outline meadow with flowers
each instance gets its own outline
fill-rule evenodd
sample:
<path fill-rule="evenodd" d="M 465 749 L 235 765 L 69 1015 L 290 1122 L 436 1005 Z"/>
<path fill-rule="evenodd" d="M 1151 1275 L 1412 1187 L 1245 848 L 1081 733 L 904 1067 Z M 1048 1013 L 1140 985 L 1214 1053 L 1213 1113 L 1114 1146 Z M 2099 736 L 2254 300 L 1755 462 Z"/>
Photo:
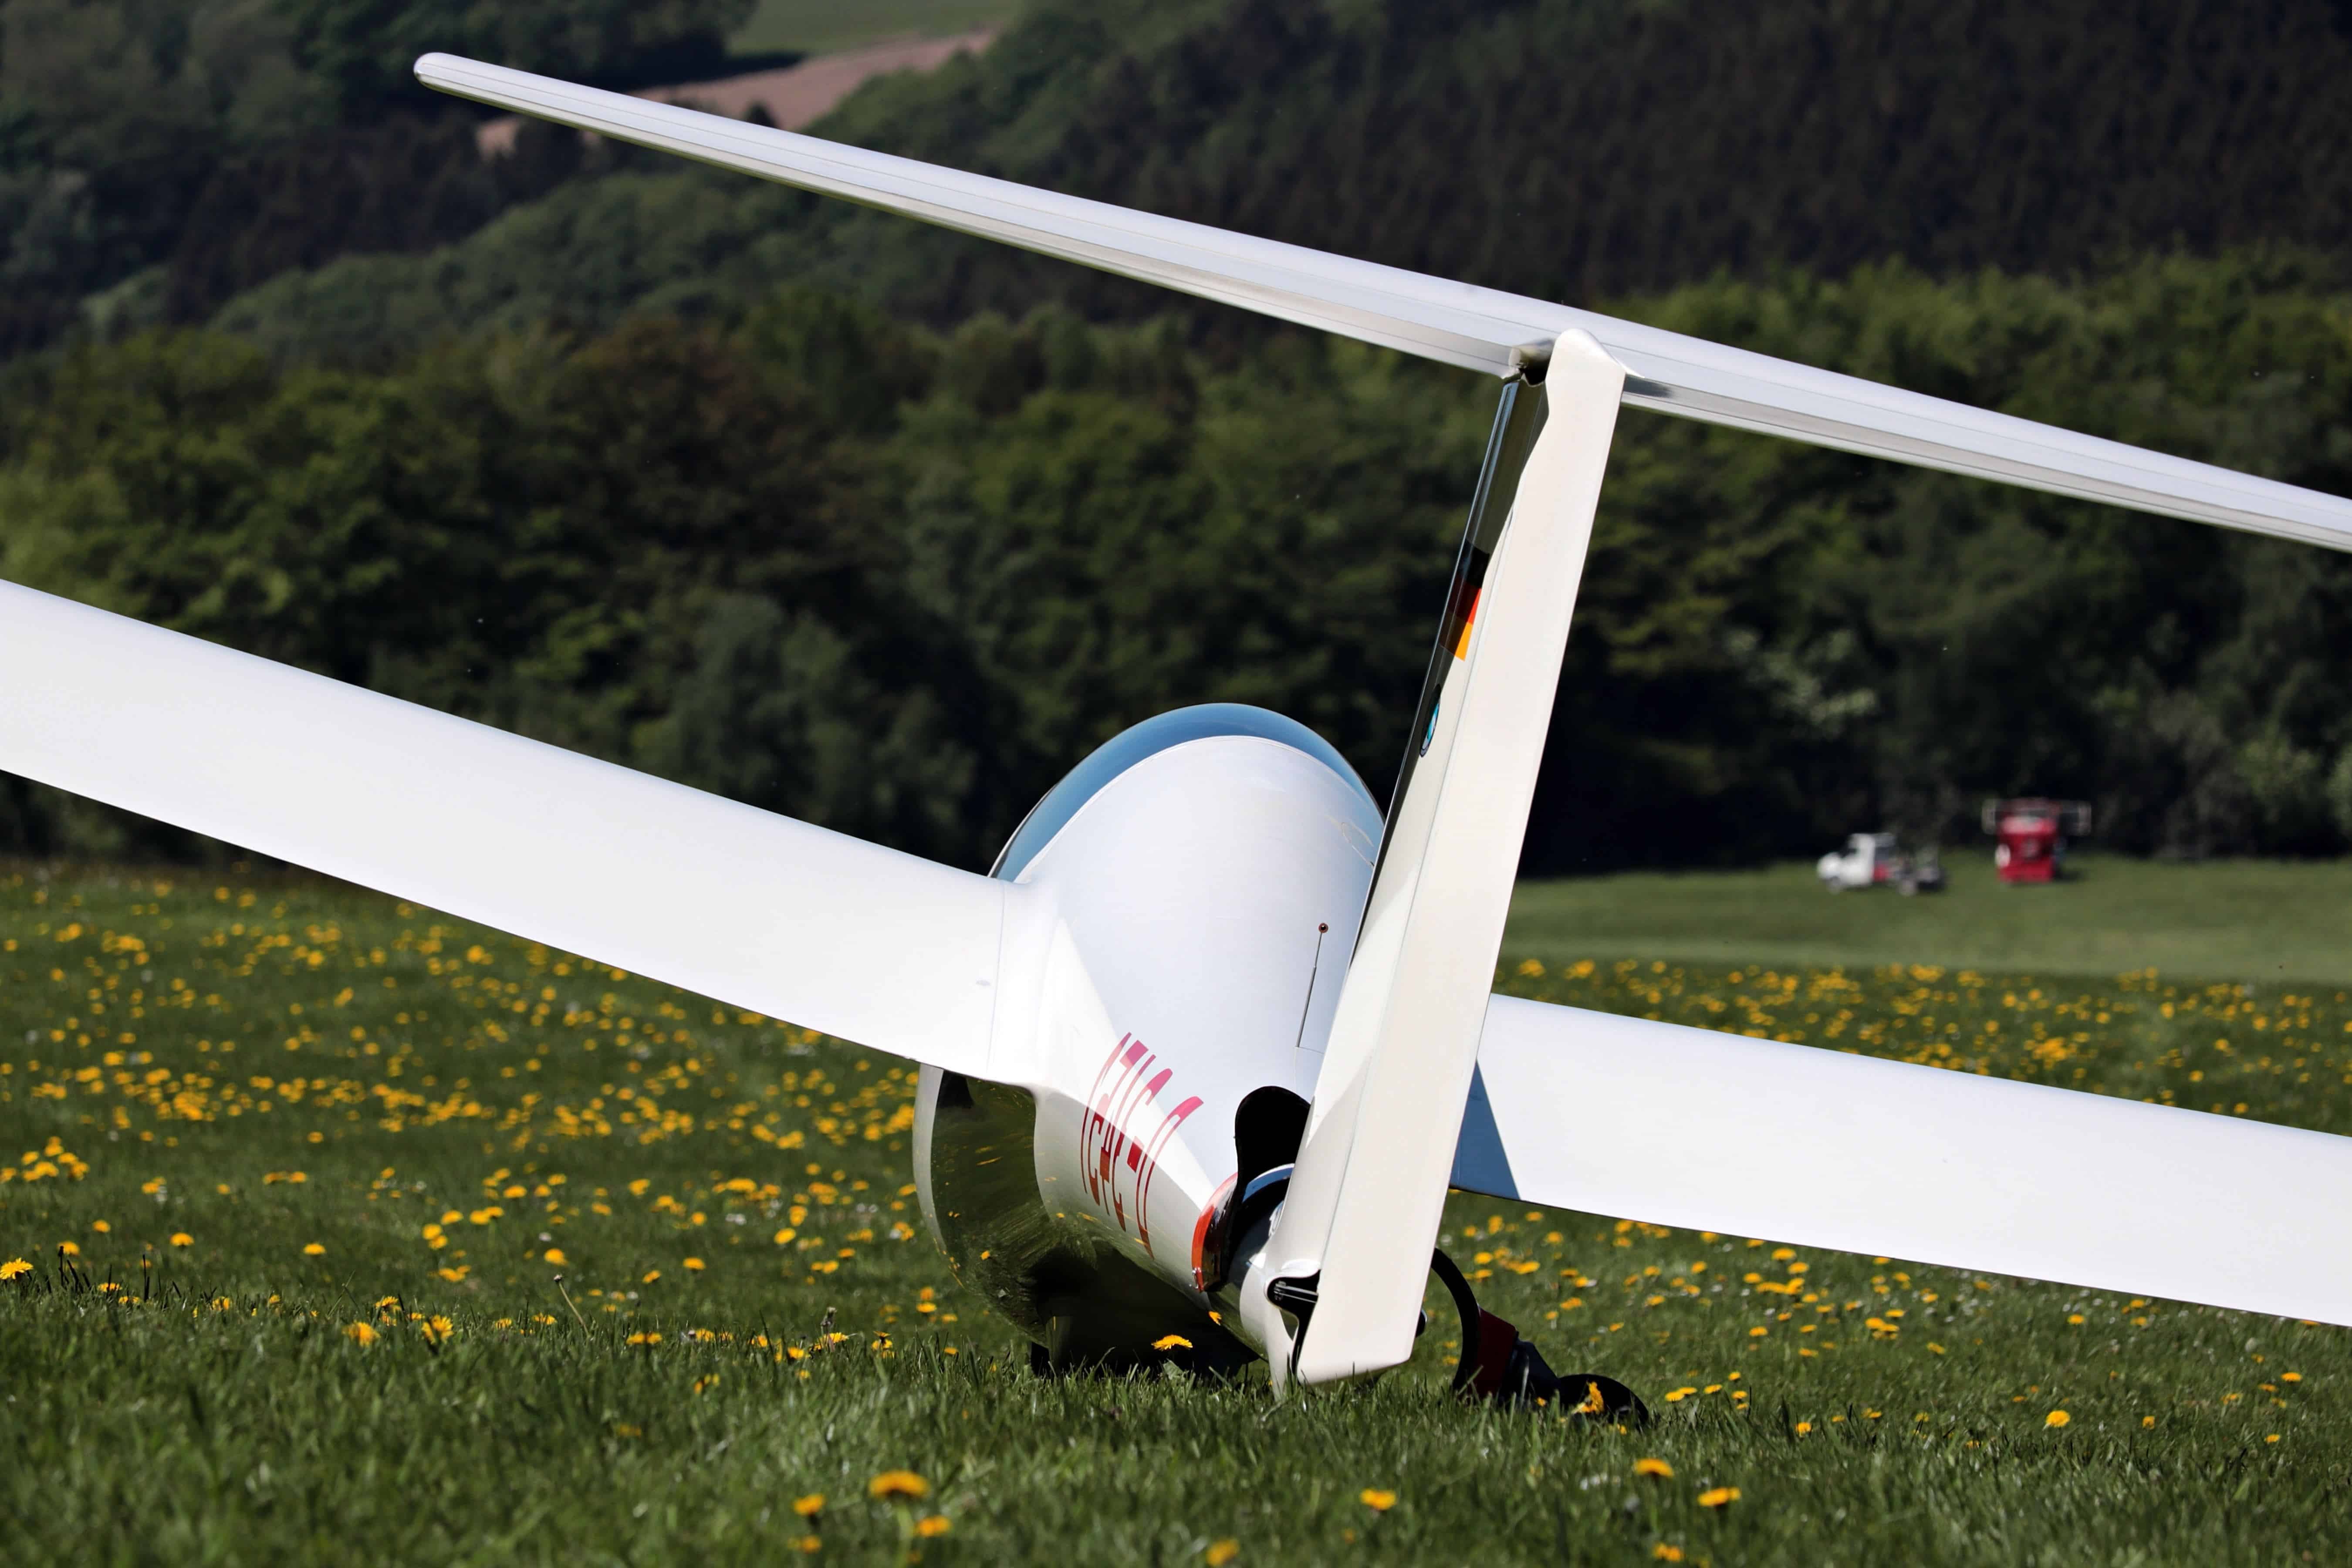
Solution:
<path fill-rule="evenodd" d="M 859 1562 L 2081 1563 L 2328 1563 L 2352 1537 L 2352 1338 L 2340 1330 L 1456 1195 L 1447 1215 L 1449 1250 L 1559 1368 L 1609 1372 L 1645 1393 L 1658 1419 L 1638 1432 L 1459 1406 L 1445 1396 L 1447 1313 L 1416 1365 L 1370 1385 L 1277 1401 L 1259 1380 L 1039 1379 L 1016 1335 L 961 1289 L 921 1228 L 909 1163 L 913 1070 L 906 1064 L 416 908 L 309 878 L 0 867 L 0 1500 L 18 1559 L 770 1562 L 787 1552 Z M 2321 984 L 2199 983 L 2146 970 L 2087 979 L 1904 965 L 1700 963 L 1510 952 L 1502 984 L 1549 1000 L 2352 1133 L 2352 998 Z M 1804 1129 L 1759 1124 L 1758 1162 Z"/>

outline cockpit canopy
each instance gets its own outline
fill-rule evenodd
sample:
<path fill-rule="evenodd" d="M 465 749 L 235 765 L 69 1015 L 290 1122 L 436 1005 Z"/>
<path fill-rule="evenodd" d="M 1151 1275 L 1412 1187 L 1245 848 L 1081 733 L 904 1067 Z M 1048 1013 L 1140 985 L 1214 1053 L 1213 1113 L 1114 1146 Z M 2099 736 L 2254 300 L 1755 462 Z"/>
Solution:
<path fill-rule="evenodd" d="M 990 875 L 1013 881 L 1090 799 L 1120 774 L 1156 753 L 1196 740 L 1226 736 L 1253 737 L 1278 742 L 1321 761 L 1378 809 L 1378 802 L 1339 751 L 1304 725 L 1274 711 L 1242 704 L 1211 702 L 1173 710 L 1136 724 L 1104 743 L 1064 777 L 1032 810 L 1002 851 Z"/>

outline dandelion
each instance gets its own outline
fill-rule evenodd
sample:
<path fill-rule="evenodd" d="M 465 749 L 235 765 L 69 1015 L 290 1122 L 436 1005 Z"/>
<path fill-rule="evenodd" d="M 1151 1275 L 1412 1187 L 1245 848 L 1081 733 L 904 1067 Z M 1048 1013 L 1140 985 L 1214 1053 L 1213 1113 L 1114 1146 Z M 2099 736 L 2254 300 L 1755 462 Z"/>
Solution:
<path fill-rule="evenodd" d="M 877 1500 L 902 1498 L 909 1500 L 919 1500 L 927 1496 L 929 1490 L 929 1483 L 919 1475 L 908 1470 L 900 1469 L 882 1472 L 868 1482 L 869 1496 Z"/>
<path fill-rule="evenodd" d="M 93 1221 L 91 1228 L 95 1232 L 100 1234 L 109 1234 L 111 1228 L 110 1222 L 103 1220 Z"/>
<path fill-rule="evenodd" d="M 1649 1477 L 1660 1479 L 1672 1479 L 1675 1474 L 1673 1468 L 1664 1460 L 1653 1457 L 1646 1457 L 1636 1460 L 1633 1468 L 1636 1477 Z"/>
<path fill-rule="evenodd" d="M 445 1316 L 436 1315 L 424 1320 L 419 1330 L 429 1345 L 438 1346 L 454 1333 L 454 1325 L 451 1320 Z"/>
<path fill-rule="evenodd" d="M 698 1258 L 689 1257 L 683 1260 L 683 1268 L 691 1272 L 698 1272 L 703 1271 L 706 1266 L 703 1260 Z"/>
<path fill-rule="evenodd" d="M 173 1232 L 169 1238 L 169 1245 L 174 1247 L 187 1247 L 193 1246 L 194 1237 L 186 1232 Z"/>
<path fill-rule="evenodd" d="M 2056 1409 L 2050 1412 L 2045 1418 L 2045 1426 L 2051 1428 L 2063 1428 L 2071 1422 L 2071 1415 L 2063 1409 Z"/>
<path fill-rule="evenodd" d="M 80 1255 L 81 1250 L 77 1243 L 70 1241 L 61 1242 L 58 1250 L 65 1257 L 77 1257 Z"/>
<path fill-rule="evenodd" d="M 951 1521 L 945 1515 L 934 1514 L 919 1521 L 915 1526 L 915 1531 L 919 1537 L 931 1538 L 945 1534 L 951 1529 Z"/>
<path fill-rule="evenodd" d="M 1366 1488 L 1360 1494 L 1360 1501 L 1377 1513 L 1384 1512 L 1394 1506 L 1398 1495 L 1391 1489 Z"/>
<path fill-rule="evenodd" d="M 1240 1550 L 1239 1542 L 1231 1538 L 1223 1538 L 1213 1542 L 1203 1551 L 1203 1561 L 1208 1568 L 1224 1568 L 1238 1556 Z"/>
<path fill-rule="evenodd" d="M 1190 1340 L 1179 1334 L 1170 1333 L 1154 1342 L 1151 1348 L 1162 1352 L 1181 1349 L 1189 1350 L 1194 1347 Z M 921 1310 L 931 1310 L 930 1303 L 924 1303 Z"/>
<path fill-rule="evenodd" d="M 1684 1561 L 1684 1553 L 1681 1548 L 1662 1542 L 1654 1544 L 1652 1556 L 1654 1560 L 1670 1563 L 1678 1563 Z"/>
<path fill-rule="evenodd" d="M 1717 1487 L 1700 1493 L 1696 1500 L 1700 1507 L 1710 1509 L 1722 1509 L 1739 1500 L 1741 1493 L 1737 1487 Z"/>
<path fill-rule="evenodd" d="M 646 1272 L 642 1278 L 641 1283 L 649 1284 L 656 1282 L 661 1278 L 661 1273 L 657 1268 Z"/>
<path fill-rule="evenodd" d="M 324 1256 L 326 1250 L 322 1245 L 314 1241 L 304 1246 L 302 1251 L 305 1257 L 320 1257 Z"/>
<path fill-rule="evenodd" d="M 543 1259 L 546 1263 L 553 1266 L 562 1267 L 567 1265 L 567 1257 L 561 1248 L 551 1247 L 543 1254 Z"/>
<path fill-rule="evenodd" d="M 379 1333 L 373 1326 L 363 1321 L 354 1321 L 346 1326 L 342 1331 L 345 1337 L 362 1346 L 373 1344 L 380 1338 Z"/>
<path fill-rule="evenodd" d="M 33 1273 L 33 1265 L 19 1257 L 0 1264 L 0 1281 L 11 1281 Z"/>
<path fill-rule="evenodd" d="M 1813 1424 L 1809 1421 L 1801 1421 L 1795 1424 L 1794 1430 L 1798 1436 L 1801 1436 L 1810 1434 L 1813 1429 Z"/>
<path fill-rule="evenodd" d="M 805 1519 L 814 1518 L 821 1513 L 825 1502 L 824 1495 L 813 1493 L 795 1499 L 791 1505 L 793 1512 L 797 1516 Z"/>

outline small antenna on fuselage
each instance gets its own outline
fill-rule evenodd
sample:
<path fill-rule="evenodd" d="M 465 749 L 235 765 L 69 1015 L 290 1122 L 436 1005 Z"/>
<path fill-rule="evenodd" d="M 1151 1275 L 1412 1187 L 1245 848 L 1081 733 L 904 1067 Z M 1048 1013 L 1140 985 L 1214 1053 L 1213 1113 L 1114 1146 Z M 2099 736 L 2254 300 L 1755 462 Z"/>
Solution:
<path fill-rule="evenodd" d="M 1320 949 L 1329 928 L 1328 922 L 1319 922 L 1314 961 L 1310 970 L 1310 977 L 1294 1048 L 1303 1048 L 1303 1035 L 1305 1026 L 1311 1010 L 1312 996 L 1319 969 Z"/>

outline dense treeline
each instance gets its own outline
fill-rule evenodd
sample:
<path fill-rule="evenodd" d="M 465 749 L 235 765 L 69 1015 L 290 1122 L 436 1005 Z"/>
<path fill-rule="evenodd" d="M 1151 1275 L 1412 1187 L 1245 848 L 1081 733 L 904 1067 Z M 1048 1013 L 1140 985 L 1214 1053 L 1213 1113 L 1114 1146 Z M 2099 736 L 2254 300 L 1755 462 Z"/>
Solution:
<path fill-rule="evenodd" d="M 1418 0 L 1042 0 L 982 58 L 871 86 L 818 128 L 824 134 L 1030 183 L 1546 297 L 1586 302 L 1727 275 L 1761 281 L 1790 267 L 1827 278 L 1892 258 L 1943 278 L 1982 269 L 2090 277 L 2149 251 L 2203 254 L 2273 242 L 2352 255 L 2352 9 L 2328 0 L 2283 0 L 2228 8 L 2186 0 L 1962 0 L 1938 6 L 1892 0 L 1479 0 L 1443 6 Z M 729 175 L 654 163 L 628 179 L 574 182 L 445 253 L 404 262 L 371 258 L 283 279 L 223 318 L 278 353 L 373 363 L 434 326 L 519 325 L 556 313 L 598 325 L 635 306 L 669 311 L 749 301 L 784 276 L 847 292 L 935 325 L 1058 300 L 1093 319 L 1136 318 L 1169 308 L 1153 290 Z"/>
<path fill-rule="evenodd" d="M 1413 0 L 1042 0 L 982 58 L 870 86 L 821 128 L 826 135 L 1550 298 L 1594 300 L 1726 274 L 1760 280 L 1787 267 L 1830 278 L 1890 258 L 1945 277 L 1983 268 L 2089 276 L 2151 250 L 2207 254 L 2268 242 L 2352 254 L 2352 8 L 2336 0 L 2277 0 L 2228 10 L 2184 0 L 1970 0 L 1938 7 L 1888 1 L 1488 0 L 1436 7 Z M 935 326 L 1057 299 L 1097 320 L 1165 310 L 1149 290 L 730 177 L 534 132 L 518 158 L 481 160 L 470 134 L 478 111 L 415 87 L 408 62 L 436 47 L 615 85 L 716 74 L 750 0 L 543 0 L 496 7 L 447 0 L 0 0 L 0 358 L 73 331 L 200 321 L 243 294 L 225 321 L 289 355 L 383 365 L 436 328 L 523 327 L 554 315 L 599 329 L 628 310 L 743 310 L 786 276 L 855 295 Z"/>
<path fill-rule="evenodd" d="M 1178 322 L 1097 327 L 1061 309 L 929 335 L 843 298 L 796 286 L 741 312 L 453 337 L 381 372 L 287 364 L 220 333 L 154 333 L 47 361 L 0 407 L 0 574 L 921 851 L 979 866 L 1051 779 L 1118 727 L 1188 700 L 1247 700 L 1290 712 L 1331 736 L 1380 789 L 1393 768 L 1492 401 L 1484 383 L 1346 345 L 1292 338 L 1203 353 Z M 2352 562 L 2322 552 L 1929 475 L 1629 411 L 1622 419 L 1528 855 L 1535 871 L 1792 852 L 1885 816 L 1918 830 L 1961 833 L 1980 793 L 2037 789 L 2097 797 L 2113 843 L 2167 852 L 2336 850 L 2352 832 L 2352 710 L 2333 664 L 2352 643 Z M 2352 302 L 2315 262 L 2239 258 L 2142 263 L 2094 286 L 1866 268 L 1846 281 L 1698 285 L 1638 308 L 1662 324 L 2341 492 L 2352 489 Z M 0 797 L 9 840 L 87 852 L 162 847 L 146 828 L 17 784 Z"/>
<path fill-rule="evenodd" d="M 488 5 L 451 0 L 0 0 L 0 359 L 81 328 L 105 334 L 130 323 L 203 321 L 228 299 L 287 270 L 319 267 L 344 255 L 416 253 L 459 239 L 507 207 L 542 195 L 606 159 L 584 155 L 576 138 L 533 132 L 512 158 L 484 161 L 476 147 L 474 110 L 415 87 L 408 65 L 425 48 L 453 48 L 595 80 L 681 79 L 724 66 L 723 33 L 747 16 L 752 0 L 539 0 Z"/>

